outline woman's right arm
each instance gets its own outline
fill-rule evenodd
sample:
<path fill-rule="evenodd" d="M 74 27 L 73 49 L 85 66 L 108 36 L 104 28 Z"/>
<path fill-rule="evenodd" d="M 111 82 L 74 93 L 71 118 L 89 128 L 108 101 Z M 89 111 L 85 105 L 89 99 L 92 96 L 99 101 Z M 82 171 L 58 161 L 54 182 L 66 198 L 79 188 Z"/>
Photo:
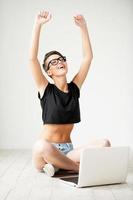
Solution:
<path fill-rule="evenodd" d="M 32 74 L 38 89 L 38 91 L 44 90 L 48 83 L 48 81 L 43 74 L 41 68 L 40 64 L 38 60 L 38 53 L 39 43 L 40 33 L 42 25 L 46 23 L 51 19 L 51 15 L 48 13 L 50 12 L 42 11 L 36 16 L 35 20 L 32 33 L 31 44 L 29 52 L 29 66 L 31 70 Z"/>

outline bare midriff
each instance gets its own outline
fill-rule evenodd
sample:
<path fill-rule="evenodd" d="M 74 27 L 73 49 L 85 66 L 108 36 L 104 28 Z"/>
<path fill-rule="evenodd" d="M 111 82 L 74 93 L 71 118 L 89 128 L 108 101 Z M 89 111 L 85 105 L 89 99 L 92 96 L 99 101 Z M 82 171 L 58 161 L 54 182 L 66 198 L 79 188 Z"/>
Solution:
<path fill-rule="evenodd" d="M 43 126 L 40 137 L 42 138 L 40 139 L 43 139 L 53 143 L 70 143 L 71 141 L 70 135 L 71 135 L 72 130 L 74 126 L 74 124 L 47 124 L 43 125 Z"/>

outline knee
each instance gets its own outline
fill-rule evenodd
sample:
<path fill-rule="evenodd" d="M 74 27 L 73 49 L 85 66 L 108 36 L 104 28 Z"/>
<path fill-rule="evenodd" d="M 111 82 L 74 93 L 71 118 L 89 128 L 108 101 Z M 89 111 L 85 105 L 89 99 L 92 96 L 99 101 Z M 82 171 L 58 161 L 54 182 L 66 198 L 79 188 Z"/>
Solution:
<path fill-rule="evenodd" d="M 34 145 L 32 151 L 32 164 L 39 172 L 43 171 L 43 168 L 44 166 L 47 162 L 47 155 L 53 151 L 52 144 L 49 143 L 49 142 L 42 140 L 38 140 Z"/>
<path fill-rule="evenodd" d="M 33 149 L 33 154 L 44 154 L 47 153 L 45 154 L 50 153 L 54 150 L 53 149 L 52 144 L 51 144 L 48 142 L 44 140 L 39 140 L 34 144 Z"/>
<path fill-rule="evenodd" d="M 103 147 L 110 147 L 111 146 L 111 142 L 107 139 L 104 139 L 103 142 Z"/>
<path fill-rule="evenodd" d="M 39 172 L 43 172 L 43 168 L 46 163 L 47 162 L 41 162 L 37 160 L 34 158 L 32 158 L 32 166 Z"/>

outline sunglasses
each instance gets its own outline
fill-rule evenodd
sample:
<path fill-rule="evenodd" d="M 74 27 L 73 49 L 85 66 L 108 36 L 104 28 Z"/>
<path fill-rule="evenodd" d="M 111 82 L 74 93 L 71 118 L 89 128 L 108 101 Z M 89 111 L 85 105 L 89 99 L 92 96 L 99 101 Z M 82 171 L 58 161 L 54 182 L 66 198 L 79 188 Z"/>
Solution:
<path fill-rule="evenodd" d="M 62 62 L 66 62 L 66 57 L 64 55 L 63 57 L 59 57 L 55 59 L 53 59 L 48 63 L 47 70 L 48 71 L 51 65 L 54 66 L 55 66 L 60 62 L 58 61 Z"/>

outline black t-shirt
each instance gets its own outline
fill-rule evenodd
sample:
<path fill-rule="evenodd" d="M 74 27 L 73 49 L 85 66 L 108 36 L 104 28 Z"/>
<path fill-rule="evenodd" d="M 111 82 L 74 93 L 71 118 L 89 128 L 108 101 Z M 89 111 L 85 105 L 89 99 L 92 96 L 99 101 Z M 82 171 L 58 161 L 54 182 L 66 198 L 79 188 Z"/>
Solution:
<path fill-rule="evenodd" d="M 81 121 L 80 116 L 80 108 L 79 103 L 80 91 L 78 87 L 75 83 L 71 81 L 72 82 L 68 83 L 68 91 L 67 93 L 62 91 L 54 84 L 48 83 L 48 84 L 41 99 L 39 91 L 38 93 L 38 97 L 40 100 L 40 102 L 42 110 L 42 116 L 43 124 L 64 124 L 77 123 Z"/>

